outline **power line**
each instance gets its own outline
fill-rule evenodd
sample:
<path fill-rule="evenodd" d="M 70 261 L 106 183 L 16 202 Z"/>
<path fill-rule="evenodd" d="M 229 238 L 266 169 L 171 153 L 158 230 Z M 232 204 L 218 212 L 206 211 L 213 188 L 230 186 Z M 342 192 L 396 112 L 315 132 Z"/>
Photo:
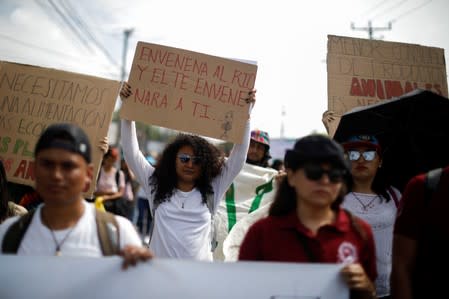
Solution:
<path fill-rule="evenodd" d="M 433 0 L 428 0 L 428 1 L 417 6 L 413 8 L 412 8 L 396 17 L 397 18 L 394 18 L 390 21 L 393 23 L 404 17 L 429 4 Z"/>
<path fill-rule="evenodd" d="M 78 38 L 83 44 L 85 47 L 91 51 L 92 51 L 92 49 L 87 41 L 78 31 L 71 23 L 66 17 L 62 11 L 57 6 L 52 0 L 48 0 L 51 6 L 57 13 L 62 19 L 65 23 Z"/>
<path fill-rule="evenodd" d="M 0 33 L 0 38 L 8 40 L 22 45 L 27 47 L 32 48 L 43 51 L 52 53 L 53 54 L 66 58 L 70 58 L 75 59 L 78 61 L 79 61 L 79 57 L 73 56 L 66 53 L 57 51 L 52 49 L 42 47 L 16 39 L 12 37 L 1 34 Z"/>
<path fill-rule="evenodd" d="M 51 21 L 56 20 L 56 22 L 61 26 L 58 26 L 59 29 L 66 32 L 69 37 L 73 34 L 71 30 L 69 30 L 61 18 L 55 12 L 53 8 L 52 10 L 48 3 L 46 4 L 39 0 L 35 0 L 35 1 L 41 8 L 44 13 L 48 16 Z M 77 38 L 73 40 L 78 45 L 82 47 L 85 47 L 84 43 L 83 43 L 78 39 L 80 38 Z M 88 51 L 92 52 L 90 49 Z"/>
<path fill-rule="evenodd" d="M 374 16 L 370 19 L 374 19 L 381 15 L 391 11 L 402 5 L 409 0 L 403 0 L 399 2 L 388 7 L 379 13 L 378 13 Z"/>
<path fill-rule="evenodd" d="M 81 57 L 68 54 L 66 52 L 62 52 L 47 48 L 39 46 L 34 44 L 28 43 L 0 33 L 0 39 L 8 40 L 26 47 L 29 48 L 52 54 L 53 55 L 58 56 L 65 59 L 64 60 L 66 63 L 68 57 L 69 58 L 75 60 L 73 61 L 79 62 Z M 112 74 L 116 77 L 118 76 L 117 73 L 105 72 L 103 73 Z M 95 61 L 97 60 L 91 59 Z"/>
<path fill-rule="evenodd" d="M 365 16 L 371 13 L 378 8 L 389 1 L 390 0 L 382 0 L 382 1 L 375 5 L 371 8 L 362 13 L 361 16 Z"/>
<path fill-rule="evenodd" d="M 114 66 L 119 67 L 118 63 L 115 60 L 103 45 L 98 40 L 95 36 L 89 29 L 89 28 L 78 13 L 77 12 L 76 8 L 72 6 L 69 2 L 65 1 L 61 1 L 61 3 L 63 7 L 67 14 L 72 20 L 84 33 L 86 35 Z"/>

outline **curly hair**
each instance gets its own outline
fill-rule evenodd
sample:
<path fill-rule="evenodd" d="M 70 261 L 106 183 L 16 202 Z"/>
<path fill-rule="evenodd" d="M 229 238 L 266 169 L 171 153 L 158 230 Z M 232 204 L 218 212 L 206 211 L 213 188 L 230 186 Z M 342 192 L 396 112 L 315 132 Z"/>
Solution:
<path fill-rule="evenodd" d="M 224 154 L 216 147 L 200 136 L 181 133 L 170 143 L 166 147 L 162 153 L 153 173 L 149 180 L 149 183 L 155 193 L 154 201 L 158 204 L 168 200 L 173 194 L 177 185 L 178 181 L 176 170 L 176 157 L 180 148 L 184 146 L 188 146 L 192 147 L 195 156 L 200 157 L 200 165 L 201 172 L 199 178 L 196 180 L 195 185 L 201 193 L 203 202 L 206 203 L 208 194 L 212 194 L 213 190 L 211 185 L 211 181 L 220 174 L 224 166 Z"/>

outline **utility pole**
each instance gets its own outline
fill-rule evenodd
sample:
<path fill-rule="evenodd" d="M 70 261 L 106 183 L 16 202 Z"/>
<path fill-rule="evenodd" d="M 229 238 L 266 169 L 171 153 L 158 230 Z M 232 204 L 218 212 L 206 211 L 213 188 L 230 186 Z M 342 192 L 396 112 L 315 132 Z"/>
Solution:
<path fill-rule="evenodd" d="M 122 64 L 121 69 L 121 77 L 120 79 L 122 82 L 126 80 L 126 61 L 128 45 L 129 38 L 132 33 L 135 30 L 131 28 L 132 29 L 125 29 L 123 32 L 124 36 L 123 43 Z M 118 121 L 116 126 L 116 142 L 117 144 L 119 139 L 120 141 L 120 121 Z M 120 108 L 121 102 L 120 100 L 116 102 L 116 106 L 115 109 L 118 109 L 119 106 Z"/>
<path fill-rule="evenodd" d="M 391 30 L 392 28 L 392 24 L 393 23 L 389 22 L 387 27 L 372 27 L 372 22 L 370 21 L 368 21 L 368 27 L 355 27 L 354 23 L 352 21 L 351 26 L 351 28 L 352 30 L 367 31 L 369 36 L 370 41 L 371 40 L 374 39 L 373 36 L 374 31 Z"/>
<path fill-rule="evenodd" d="M 126 61 L 128 45 L 129 38 L 132 33 L 135 30 L 133 29 L 125 29 L 123 33 L 124 33 L 123 47 L 122 60 L 121 80 L 122 81 L 124 81 L 126 76 Z"/>

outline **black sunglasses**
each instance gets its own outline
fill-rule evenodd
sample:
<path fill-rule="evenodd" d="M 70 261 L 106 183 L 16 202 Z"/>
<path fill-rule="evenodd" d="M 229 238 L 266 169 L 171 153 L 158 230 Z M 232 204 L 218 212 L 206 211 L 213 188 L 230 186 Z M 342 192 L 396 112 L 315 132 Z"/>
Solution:
<path fill-rule="evenodd" d="M 179 154 L 178 157 L 181 163 L 185 164 L 192 160 L 193 164 L 197 164 L 196 165 L 200 164 L 201 160 L 200 157 L 196 156 L 192 156 L 187 154 Z"/>
<path fill-rule="evenodd" d="M 339 183 L 343 181 L 343 178 L 345 174 L 345 170 L 343 169 L 335 168 L 331 168 L 327 170 L 323 168 L 319 165 L 313 164 L 308 164 L 304 166 L 304 170 L 306 177 L 310 180 L 316 181 L 321 179 L 324 173 L 328 176 L 330 182 L 335 183 Z"/>

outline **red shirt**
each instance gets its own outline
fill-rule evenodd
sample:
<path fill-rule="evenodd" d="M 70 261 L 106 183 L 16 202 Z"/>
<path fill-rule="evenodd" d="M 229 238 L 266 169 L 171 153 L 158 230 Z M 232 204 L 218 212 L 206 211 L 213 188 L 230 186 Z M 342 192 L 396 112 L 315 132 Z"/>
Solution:
<path fill-rule="evenodd" d="M 395 223 L 394 234 L 404 236 L 417 241 L 417 248 L 415 264 L 413 272 L 413 277 L 414 298 L 436 298 L 447 292 L 447 276 L 440 273 L 449 267 L 449 220 L 448 216 L 449 206 L 449 166 L 443 170 L 437 189 L 431 192 L 426 188 L 424 174 L 412 178 L 406 187 L 402 196 L 400 212 Z"/>
<path fill-rule="evenodd" d="M 377 275 L 374 238 L 369 224 L 353 215 L 356 224 L 352 223 L 350 218 L 346 212 L 341 209 L 337 213 L 337 218 L 334 224 L 322 226 L 315 235 L 298 220 L 295 210 L 286 216 L 269 216 L 260 220 L 251 226 L 244 239 L 240 249 L 239 260 L 247 260 L 297 262 L 306 263 L 310 262 L 331 263 L 356 262 L 360 263 L 372 281 L 376 279 Z M 355 224 L 361 230 L 362 234 L 356 229 Z"/>

